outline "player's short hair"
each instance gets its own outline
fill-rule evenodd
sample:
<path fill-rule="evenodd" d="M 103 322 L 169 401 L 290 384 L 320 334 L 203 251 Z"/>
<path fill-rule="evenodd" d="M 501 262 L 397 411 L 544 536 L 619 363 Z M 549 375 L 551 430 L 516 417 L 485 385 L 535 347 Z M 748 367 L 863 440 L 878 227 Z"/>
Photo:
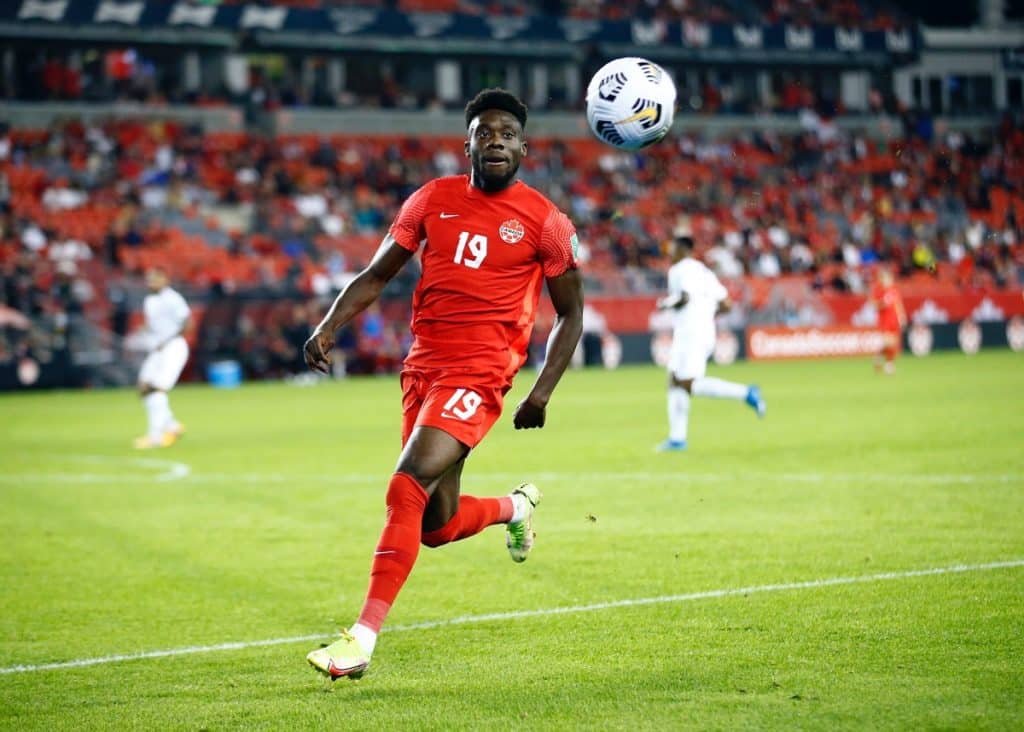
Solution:
<path fill-rule="evenodd" d="M 691 250 L 695 249 L 695 241 L 691 236 L 687 235 L 680 236 L 676 236 L 674 240 L 676 244 L 684 248 Z"/>
<path fill-rule="evenodd" d="M 525 129 L 528 113 L 528 108 L 521 100 L 509 91 L 499 88 L 490 88 L 481 91 L 467 103 L 465 110 L 465 121 L 468 129 L 473 119 L 486 110 L 494 109 L 506 112 L 512 115 L 519 121 L 521 126 Z"/>

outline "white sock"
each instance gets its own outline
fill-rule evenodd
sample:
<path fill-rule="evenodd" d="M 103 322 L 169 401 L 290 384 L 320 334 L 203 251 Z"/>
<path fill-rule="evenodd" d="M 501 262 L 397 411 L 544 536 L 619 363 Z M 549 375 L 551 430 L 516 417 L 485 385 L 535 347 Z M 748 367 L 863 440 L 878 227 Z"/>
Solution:
<path fill-rule="evenodd" d="M 528 498 L 521 493 L 511 493 L 510 497 L 513 503 L 513 513 L 509 523 L 523 521 L 528 515 L 531 505 Z"/>
<path fill-rule="evenodd" d="M 695 396 L 741 400 L 746 399 L 749 389 L 747 385 L 731 382 L 716 378 L 704 377 L 693 380 L 691 393 Z"/>
<path fill-rule="evenodd" d="M 359 623 L 355 623 L 348 631 L 359 643 L 367 655 L 372 655 L 378 634 L 368 627 Z"/>
<path fill-rule="evenodd" d="M 685 442 L 687 438 L 688 424 L 688 419 L 690 408 L 690 394 L 684 389 L 680 387 L 671 387 L 668 392 L 669 439 L 674 442 Z"/>
<path fill-rule="evenodd" d="M 168 397 L 164 429 L 164 431 L 176 430 L 180 428 L 180 425 L 176 419 L 169 405 L 169 395 Z"/>
<path fill-rule="evenodd" d="M 166 428 L 168 415 L 170 414 L 167 393 L 159 391 L 155 391 L 146 395 L 143 400 L 147 414 L 148 422 L 148 436 L 154 442 L 158 442 L 162 437 Z"/>

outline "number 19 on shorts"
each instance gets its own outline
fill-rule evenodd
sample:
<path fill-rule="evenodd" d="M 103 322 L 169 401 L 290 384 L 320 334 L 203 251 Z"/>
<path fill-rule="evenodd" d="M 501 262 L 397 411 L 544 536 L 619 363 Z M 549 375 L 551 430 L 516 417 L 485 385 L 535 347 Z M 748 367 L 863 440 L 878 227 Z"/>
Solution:
<path fill-rule="evenodd" d="M 481 405 L 483 400 L 481 396 L 475 392 L 464 388 L 458 388 L 444 405 L 442 416 L 453 416 L 464 421 L 470 419 Z"/>

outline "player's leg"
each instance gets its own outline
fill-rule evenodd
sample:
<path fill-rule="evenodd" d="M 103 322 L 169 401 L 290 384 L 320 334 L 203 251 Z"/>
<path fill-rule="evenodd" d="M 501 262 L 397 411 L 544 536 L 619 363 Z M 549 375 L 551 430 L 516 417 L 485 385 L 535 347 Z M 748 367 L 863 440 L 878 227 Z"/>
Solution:
<path fill-rule="evenodd" d="M 465 461 L 463 458 L 443 476 L 431 497 L 424 515 L 422 543 L 429 547 L 436 547 L 475 535 L 489 526 L 510 521 L 514 513 L 514 504 L 511 496 L 495 497 L 480 497 L 461 494 L 460 480 Z"/>
<path fill-rule="evenodd" d="M 534 510 L 541 498 L 540 490 L 530 483 L 521 484 L 507 496 L 495 497 L 482 497 L 461 494 L 460 479 L 465 460 L 463 458 L 443 476 L 431 498 L 424 516 L 422 542 L 426 546 L 434 548 L 476 535 L 489 526 L 500 524 L 506 525 L 506 545 L 514 561 L 521 562 L 527 558 L 534 544 L 533 518 Z"/>
<path fill-rule="evenodd" d="M 187 362 L 189 351 L 187 343 L 182 336 L 173 340 L 164 347 L 162 361 L 158 380 L 168 398 L 164 419 L 162 440 L 172 443 L 184 433 L 184 426 L 176 419 L 170 406 L 169 393 L 177 383 Z"/>
<path fill-rule="evenodd" d="M 692 379 L 681 379 L 671 372 L 668 373 L 668 408 L 669 438 L 657 448 L 661 451 L 681 451 L 687 448 L 688 423 L 690 410 L 690 390 L 692 386 Z"/>
<path fill-rule="evenodd" d="M 464 460 L 469 448 L 444 431 L 433 427 L 421 426 L 414 430 L 400 457 L 386 495 L 387 519 L 374 555 L 369 591 L 358 622 L 378 631 L 417 558 L 422 536 L 422 527 L 427 506 L 447 473 Z"/>
<path fill-rule="evenodd" d="M 432 493 L 436 491 L 442 477 L 468 454 L 468 447 L 442 430 L 427 426 L 419 426 L 412 431 L 389 483 L 386 498 L 386 521 L 373 556 L 367 595 L 357 622 L 338 641 L 307 656 L 309 663 L 332 678 L 361 676 L 370 661 L 381 626 L 416 562 L 422 535 L 423 518 Z"/>
<path fill-rule="evenodd" d="M 188 348 L 184 338 L 179 338 L 147 356 L 140 370 L 138 381 L 138 387 L 147 415 L 147 434 L 135 440 L 135 447 L 141 449 L 170 446 L 174 442 L 183 430 L 171 411 L 168 393 L 176 383 L 187 361 L 188 355 Z"/>
<path fill-rule="evenodd" d="M 686 344 L 688 340 L 685 334 L 674 334 L 668 361 L 668 379 L 667 406 L 669 429 L 669 438 L 658 446 L 658 451 L 681 451 L 686 449 L 690 408 L 690 392 L 694 375 L 703 373 L 703 360 L 694 357 L 692 348 L 687 348 Z"/>
<path fill-rule="evenodd" d="M 139 394 L 146 413 L 147 423 L 147 430 L 145 435 L 135 439 L 134 446 L 138 449 L 147 449 L 161 446 L 163 431 L 162 426 L 166 418 L 167 404 L 166 394 L 147 382 L 140 381 L 138 385 Z"/>
<path fill-rule="evenodd" d="M 743 401 L 755 411 L 759 417 L 764 417 L 766 410 L 766 404 L 759 387 L 755 385 L 742 384 L 713 377 L 706 377 L 706 365 L 713 352 L 714 342 L 712 336 L 708 344 L 703 358 L 698 368 L 691 369 L 686 375 L 693 377 L 692 385 L 689 391 L 692 396 L 700 397 Z"/>
<path fill-rule="evenodd" d="M 757 384 L 750 385 L 733 382 L 713 377 L 704 377 L 694 379 L 691 392 L 693 396 L 722 399 L 729 399 L 743 401 L 753 409 L 762 418 L 766 411 L 766 403 Z"/>
<path fill-rule="evenodd" d="M 146 414 L 147 426 L 146 434 L 134 440 L 134 446 L 138 449 L 144 449 L 158 446 L 160 435 L 160 421 L 163 415 L 162 408 L 162 399 L 158 396 L 154 396 L 157 390 L 152 384 L 158 366 L 159 356 L 158 352 L 154 352 L 147 355 L 140 369 L 137 379 L 137 385 L 139 396 Z"/>
<path fill-rule="evenodd" d="M 882 368 L 886 374 L 894 373 L 895 367 L 895 360 L 900 348 L 900 337 L 898 332 L 890 331 L 885 331 L 883 338 L 883 349 L 881 354 L 883 362 Z"/>

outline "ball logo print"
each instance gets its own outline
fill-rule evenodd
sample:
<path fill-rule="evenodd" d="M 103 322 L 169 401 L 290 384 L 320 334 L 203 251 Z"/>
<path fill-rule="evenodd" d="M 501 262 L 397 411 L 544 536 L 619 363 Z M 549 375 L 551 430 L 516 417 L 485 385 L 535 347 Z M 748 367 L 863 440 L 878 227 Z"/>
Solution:
<path fill-rule="evenodd" d="M 617 148 L 630 151 L 641 149 L 664 138 L 673 123 L 676 95 L 676 90 L 671 78 L 660 66 L 643 58 L 625 57 L 610 61 L 596 73 L 588 85 L 586 100 L 587 119 L 592 132 L 605 143 Z"/>
<path fill-rule="evenodd" d="M 522 223 L 516 219 L 509 219 L 502 224 L 499 228 L 499 234 L 501 239 L 508 244 L 517 244 L 525 235 L 525 229 Z"/>
<path fill-rule="evenodd" d="M 638 99 L 633 103 L 633 114 L 614 123 L 617 125 L 627 124 L 633 122 L 639 122 L 644 129 L 649 129 L 657 124 L 661 117 L 662 107 L 659 103 L 650 100 Z"/>
<path fill-rule="evenodd" d="M 598 90 L 598 94 L 601 99 L 608 102 L 614 102 L 625 85 L 627 80 L 627 76 L 619 71 L 600 80 Z"/>

